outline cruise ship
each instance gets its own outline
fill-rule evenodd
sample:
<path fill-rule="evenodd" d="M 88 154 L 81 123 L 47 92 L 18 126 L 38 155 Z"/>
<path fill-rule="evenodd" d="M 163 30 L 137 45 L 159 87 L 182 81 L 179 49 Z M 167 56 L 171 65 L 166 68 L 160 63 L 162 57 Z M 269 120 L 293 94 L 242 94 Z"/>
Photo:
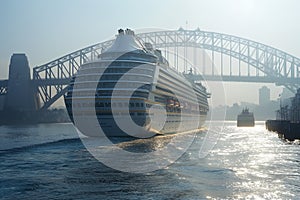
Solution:
<path fill-rule="evenodd" d="M 99 136 L 99 132 L 97 129 L 101 128 L 101 132 L 108 136 L 130 136 L 142 138 L 146 138 L 159 134 L 166 134 L 183 132 L 196 130 L 202 127 L 206 119 L 206 116 L 209 109 L 208 102 L 210 95 L 201 83 L 196 83 L 182 74 L 177 72 L 162 55 L 160 50 L 153 48 L 152 44 L 148 43 L 143 43 L 135 34 L 131 29 L 119 29 L 113 44 L 102 52 L 96 60 L 82 64 L 77 73 L 73 78 L 67 92 L 64 97 L 67 110 L 70 117 L 75 126 L 86 136 Z"/>

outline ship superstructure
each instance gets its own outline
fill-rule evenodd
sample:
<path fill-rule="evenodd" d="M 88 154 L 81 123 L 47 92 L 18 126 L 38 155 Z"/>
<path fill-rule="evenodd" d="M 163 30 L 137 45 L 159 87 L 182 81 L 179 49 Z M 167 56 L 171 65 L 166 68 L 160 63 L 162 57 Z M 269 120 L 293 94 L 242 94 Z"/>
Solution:
<path fill-rule="evenodd" d="M 100 126 L 107 136 L 136 136 L 130 132 L 138 131 L 137 127 L 154 134 L 161 134 L 181 132 L 199 128 L 204 124 L 209 107 L 207 99 L 209 96 L 205 87 L 200 84 L 189 80 L 169 66 L 168 62 L 162 55 L 160 50 L 154 49 L 150 43 L 142 43 L 135 35 L 133 31 L 129 29 L 125 30 L 120 29 L 112 46 L 102 53 L 97 60 L 83 64 L 72 81 L 65 97 L 66 106 L 70 117 L 74 123 L 75 117 L 83 123 L 85 122 L 89 123 L 89 116 L 96 116 Z M 78 127 L 85 135 L 94 136 L 93 129 L 85 130 Z M 128 125 L 128 116 L 135 125 Z M 122 128 L 122 123 L 126 125 L 129 127 Z"/>

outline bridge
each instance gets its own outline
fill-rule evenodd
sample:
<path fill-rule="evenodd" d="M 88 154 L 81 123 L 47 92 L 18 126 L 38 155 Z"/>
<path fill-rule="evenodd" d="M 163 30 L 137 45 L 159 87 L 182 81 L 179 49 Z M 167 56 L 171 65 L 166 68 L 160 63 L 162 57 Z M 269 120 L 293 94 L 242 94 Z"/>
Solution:
<path fill-rule="evenodd" d="M 196 81 L 202 80 L 213 81 L 256 82 L 269 83 L 273 83 L 284 86 L 294 93 L 300 86 L 300 59 L 292 55 L 267 45 L 240 37 L 221 33 L 205 31 L 199 29 L 193 30 L 185 30 L 181 28 L 178 30 L 150 32 L 137 34 L 142 41 L 152 43 L 155 48 L 161 49 L 164 56 L 178 72 L 187 73 L 191 67 L 194 73 L 192 78 Z M 67 91 L 68 84 L 72 77 L 75 75 L 81 64 L 96 59 L 100 53 L 112 44 L 113 40 L 108 40 L 76 51 L 44 64 L 33 69 L 33 77 L 31 81 L 34 89 L 42 104 L 38 109 L 47 109 Z M 5 95 L 9 93 L 8 84 L 9 80 L 2 80 L 0 83 L 0 95 Z"/>

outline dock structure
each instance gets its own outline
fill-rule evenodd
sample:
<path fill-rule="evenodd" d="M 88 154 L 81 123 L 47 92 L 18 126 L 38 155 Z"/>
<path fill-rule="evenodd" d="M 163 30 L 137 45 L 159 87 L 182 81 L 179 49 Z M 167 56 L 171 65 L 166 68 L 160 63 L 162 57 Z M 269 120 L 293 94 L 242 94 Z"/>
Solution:
<path fill-rule="evenodd" d="M 292 141 L 298 139 L 300 139 L 300 89 L 298 89 L 296 95 L 292 99 L 290 108 L 287 106 L 281 106 L 279 111 L 278 109 L 277 113 L 278 119 L 274 120 L 267 120 L 266 123 L 266 128 L 270 131 L 276 132 L 285 139 Z"/>
<path fill-rule="evenodd" d="M 300 139 L 300 123 L 297 123 L 286 120 L 267 120 L 266 123 L 266 128 L 270 131 L 278 133 L 280 137 L 282 137 L 285 139 L 292 141 L 298 139 Z"/>

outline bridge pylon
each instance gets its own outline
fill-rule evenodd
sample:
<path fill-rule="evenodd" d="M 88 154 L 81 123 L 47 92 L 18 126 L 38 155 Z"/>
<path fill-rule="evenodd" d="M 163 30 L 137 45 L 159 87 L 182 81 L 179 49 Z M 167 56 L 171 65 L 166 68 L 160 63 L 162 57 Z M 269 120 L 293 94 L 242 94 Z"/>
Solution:
<path fill-rule="evenodd" d="M 39 109 L 40 105 L 39 99 L 34 85 L 31 80 L 30 71 L 28 60 L 25 54 L 12 54 L 9 67 L 9 77 L 7 85 L 7 93 L 4 100 L 4 107 L 3 111 L 10 114 L 8 115 L 13 115 L 17 113 L 28 113 L 37 111 Z"/>

